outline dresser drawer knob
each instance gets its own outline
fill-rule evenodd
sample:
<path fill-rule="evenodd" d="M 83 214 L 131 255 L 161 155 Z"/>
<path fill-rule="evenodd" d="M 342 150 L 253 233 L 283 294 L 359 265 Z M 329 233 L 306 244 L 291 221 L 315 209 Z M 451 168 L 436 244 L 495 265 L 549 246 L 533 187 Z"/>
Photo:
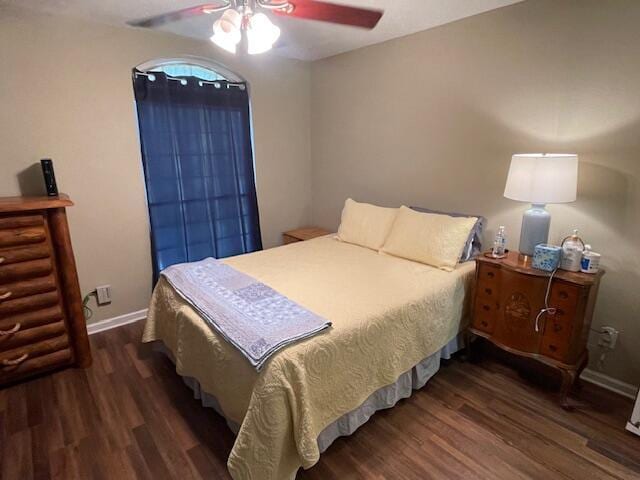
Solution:
<path fill-rule="evenodd" d="M 490 288 L 485 288 L 485 292 L 487 295 L 491 295 L 492 293 L 492 289 Z"/>
<path fill-rule="evenodd" d="M 483 310 L 488 311 L 490 310 L 490 306 L 485 304 L 482 306 Z"/>
<path fill-rule="evenodd" d="M 5 367 L 13 367 L 18 365 L 25 361 L 29 357 L 29 353 L 26 353 L 21 356 L 14 359 L 6 359 L 2 361 L 2 365 Z"/>
<path fill-rule="evenodd" d="M 21 325 L 20 323 L 16 323 L 11 329 L 7 330 L 0 330 L 0 337 L 3 336 L 10 335 L 19 331 L 21 327 Z"/>
<path fill-rule="evenodd" d="M 488 322 L 483 320 L 482 322 L 481 320 L 481 325 L 485 327 L 489 326 L 488 325 Z"/>
<path fill-rule="evenodd" d="M 550 343 L 549 348 L 552 352 L 556 352 L 557 351 L 557 347 L 554 345 L 551 344 Z"/>
<path fill-rule="evenodd" d="M 559 293 L 559 297 L 562 299 L 567 299 L 569 295 L 568 294 L 568 293 L 564 291 L 560 291 Z"/>
<path fill-rule="evenodd" d="M 494 278 L 495 274 L 494 272 L 488 272 L 487 275 L 490 278 Z"/>
<path fill-rule="evenodd" d="M 0 294 L 0 301 L 6 300 L 7 299 L 11 297 L 12 293 L 11 291 L 7 291 L 7 292 Z"/>

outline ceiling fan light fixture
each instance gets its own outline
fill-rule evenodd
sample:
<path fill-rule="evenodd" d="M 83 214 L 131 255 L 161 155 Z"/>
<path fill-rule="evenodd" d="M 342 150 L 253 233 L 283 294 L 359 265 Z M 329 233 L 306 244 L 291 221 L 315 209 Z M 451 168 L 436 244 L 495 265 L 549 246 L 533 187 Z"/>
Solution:
<path fill-rule="evenodd" d="M 224 15 L 213 24 L 213 34 L 210 38 L 211 41 L 219 47 L 235 55 L 237 46 L 241 40 L 241 16 L 234 10 L 227 10 Z M 238 17 L 236 18 L 234 14 L 226 15 L 230 12 L 234 12 Z"/>
<path fill-rule="evenodd" d="M 263 53 L 271 49 L 280 36 L 280 28 L 273 24 L 267 15 L 262 12 L 252 15 L 248 23 L 246 32 L 247 36 L 247 52 L 253 55 Z"/>

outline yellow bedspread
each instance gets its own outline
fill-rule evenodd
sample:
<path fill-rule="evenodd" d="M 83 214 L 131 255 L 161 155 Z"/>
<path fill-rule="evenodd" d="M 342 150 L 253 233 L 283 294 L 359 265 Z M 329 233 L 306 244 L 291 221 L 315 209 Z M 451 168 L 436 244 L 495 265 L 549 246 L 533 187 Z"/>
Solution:
<path fill-rule="evenodd" d="M 217 398 L 226 417 L 241 425 L 227 467 L 234 479 L 293 479 L 299 467 L 309 468 L 319 460 L 317 438 L 321 431 L 344 414 L 356 408 L 374 391 L 392 383 L 403 373 L 441 348 L 459 332 L 466 307 L 475 262 L 460 265 L 451 273 L 421 264 L 386 255 L 361 247 L 344 243 L 328 236 L 224 260 L 228 264 L 270 286 L 294 301 L 333 322 L 333 327 L 313 337 L 280 350 L 258 374 L 235 348 L 214 332 L 165 280 L 161 279 L 154 291 L 143 338 L 145 342 L 161 340 L 173 354 L 178 374 L 196 378 L 204 390 Z"/>

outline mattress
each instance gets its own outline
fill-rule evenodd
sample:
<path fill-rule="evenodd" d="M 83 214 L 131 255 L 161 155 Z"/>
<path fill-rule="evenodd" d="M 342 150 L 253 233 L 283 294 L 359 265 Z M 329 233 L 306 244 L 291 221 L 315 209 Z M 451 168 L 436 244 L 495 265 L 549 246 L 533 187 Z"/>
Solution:
<path fill-rule="evenodd" d="M 146 342 L 161 340 L 175 360 L 177 373 L 197 380 L 203 390 L 214 396 L 226 418 L 240 426 L 227 464 L 234 479 L 292 479 L 299 467 L 309 468 L 318 461 L 320 451 L 317 440 L 323 430 L 345 414 L 354 410 L 376 391 L 395 382 L 402 374 L 438 351 L 459 333 L 468 306 L 469 292 L 474 269 L 473 262 L 461 264 L 452 272 L 446 272 L 421 264 L 386 255 L 361 247 L 344 243 L 328 236 L 224 260 L 231 266 L 270 286 L 294 301 L 332 322 L 333 328 L 279 351 L 258 374 L 238 351 L 210 329 L 204 321 L 163 279 L 159 282 L 153 294 L 143 338 Z"/>

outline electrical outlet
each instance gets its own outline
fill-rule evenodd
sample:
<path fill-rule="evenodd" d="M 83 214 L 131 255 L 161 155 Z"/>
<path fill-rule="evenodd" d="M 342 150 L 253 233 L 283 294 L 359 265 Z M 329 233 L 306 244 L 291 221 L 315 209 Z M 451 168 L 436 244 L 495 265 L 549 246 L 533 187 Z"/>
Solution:
<path fill-rule="evenodd" d="M 110 285 L 104 285 L 96 287 L 96 292 L 97 304 L 100 305 L 111 303 L 111 289 Z"/>
<path fill-rule="evenodd" d="M 617 343 L 619 331 L 612 327 L 606 326 L 601 328 L 598 342 L 598 346 L 609 349 L 613 350 Z"/>

